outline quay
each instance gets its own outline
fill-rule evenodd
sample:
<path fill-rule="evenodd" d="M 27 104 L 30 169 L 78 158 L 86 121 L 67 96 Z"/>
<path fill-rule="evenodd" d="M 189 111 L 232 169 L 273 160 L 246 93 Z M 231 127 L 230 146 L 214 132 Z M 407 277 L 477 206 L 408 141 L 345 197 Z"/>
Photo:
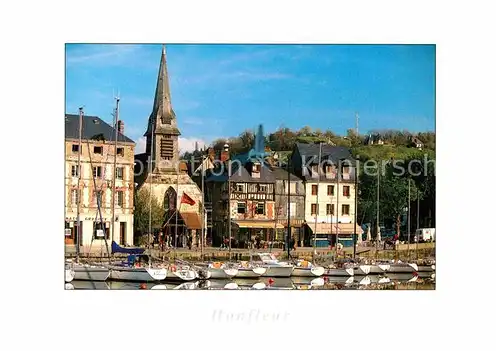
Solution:
<path fill-rule="evenodd" d="M 194 247 L 190 250 L 187 248 L 166 249 L 162 251 L 156 247 L 145 251 L 152 254 L 153 257 L 168 260 L 179 259 L 189 261 L 214 260 L 220 261 L 235 260 L 250 260 L 249 252 L 258 253 L 270 252 L 269 249 L 231 249 L 230 253 L 228 249 L 222 249 L 214 247 L 207 247 L 203 248 L 203 254 L 200 248 Z M 382 245 L 378 249 L 375 247 L 357 247 L 356 252 L 356 258 L 380 259 L 385 260 L 403 260 L 421 259 L 431 257 L 435 257 L 435 243 L 406 244 L 398 244 L 393 248 L 384 250 Z M 85 249 L 79 253 L 81 258 L 98 259 L 107 260 L 108 256 L 105 249 L 104 250 L 100 247 L 94 247 L 90 252 Z M 290 254 L 293 259 L 303 259 L 312 260 L 313 252 L 313 247 L 299 247 L 294 250 L 290 250 Z M 316 254 L 315 256 L 317 261 L 328 261 L 334 259 L 335 253 L 333 249 L 325 248 L 316 248 Z M 353 247 L 344 247 L 337 255 L 338 258 L 353 258 Z M 76 257 L 76 248 L 72 245 L 66 245 L 65 254 L 65 258 L 69 259 Z M 276 248 L 271 250 L 278 258 L 285 259 L 288 252 L 281 249 Z M 127 254 L 113 254 L 114 259 L 125 258 Z"/>

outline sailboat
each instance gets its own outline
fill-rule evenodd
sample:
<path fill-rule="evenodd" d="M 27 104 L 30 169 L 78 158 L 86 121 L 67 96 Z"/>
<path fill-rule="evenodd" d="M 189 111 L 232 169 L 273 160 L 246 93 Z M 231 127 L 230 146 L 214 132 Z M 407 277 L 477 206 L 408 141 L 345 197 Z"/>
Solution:
<path fill-rule="evenodd" d="M 294 265 L 283 261 L 279 261 L 273 254 L 269 253 L 258 253 L 257 255 L 262 263 L 262 267 L 266 269 L 266 272 L 261 276 L 266 277 L 290 277 L 294 269 Z"/>

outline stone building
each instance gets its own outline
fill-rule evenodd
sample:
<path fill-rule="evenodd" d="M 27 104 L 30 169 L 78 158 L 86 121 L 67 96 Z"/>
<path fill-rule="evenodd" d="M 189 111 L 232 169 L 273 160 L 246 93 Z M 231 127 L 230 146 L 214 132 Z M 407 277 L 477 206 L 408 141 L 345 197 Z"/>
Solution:
<path fill-rule="evenodd" d="M 166 212 L 163 227 L 154 229 L 161 229 L 165 235 L 170 235 L 173 243 L 177 238 L 177 246 L 185 246 L 188 236 L 192 237 L 194 244 L 197 240 L 197 235 L 201 230 L 201 192 L 199 186 L 189 177 L 187 165 L 180 162 L 178 139 L 181 134 L 177 124 L 177 117 L 173 109 L 171 98 L 167 68 L 165 47 L 163 47 L 160 62 L 153 107 L 145 134 L 147 140 L 145 153 L 136 155 L 136 164 L 135 173 L 139 191 L 142 187 L 151 188 L 152 192 L 164 208 Z M 181 201 L 183 197 L 193 201 L 192 205 Z"/>
<path fill-rule="evenodd" d="M 111 233 L 112 209 L 112 190 L 114 159 L 114 147 L 115 129 L 97 116 L 82 116 L 82 137 L 81 150 L 79 146 L 79 115 L 66 114 L 65 119 L 65 244 L 75 246 L 78 221 L 78 202 L 80 202 L 80 226 L 81 230 L 79 236 L 80 252 L 87 252 L 92 243 L 92 248 L 101 247 L 104 243 L 104 238 L 100 236 L 101 222 L 103 233 L 108 239 L 113 240 L 122 245 L 133 245 L 133 232 L 134 152 L 135 142 L 124 135 L 124 123 L 119 121 L 119 129 L 117 145 L 115 191 L 114 233 Z M 100 196 L 102 223 L 98 211 L 97 200 Z M 80 170 L 78 166 L 78 154 L 80 154 Z"/>
<path fill-rule="evenodd" d="M 317 246 L 327 246 L 333 243 L 337 234 L 340 243 L 344 245 L 352 245 L 352 236 L 356 226 L 356 234 L 362 234 L 362 228 L 356 224 L 355 215 L 355 170 L 356 164 L 347 148 L 323 144 L 320 151 L 320 144 L 309 144 L 297 143 L 292 153 L 292 167 L 296 175 L 303 179 L 305 186 L 305 219 L 306 225 L 304 230 L 306 245 L 314 245 L 314 234 L 316 232 Z"/>

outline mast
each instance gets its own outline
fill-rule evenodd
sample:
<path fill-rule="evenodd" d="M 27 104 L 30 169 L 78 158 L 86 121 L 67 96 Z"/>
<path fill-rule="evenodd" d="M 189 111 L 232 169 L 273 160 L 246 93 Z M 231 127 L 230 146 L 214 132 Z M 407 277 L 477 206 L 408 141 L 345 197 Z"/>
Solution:
<path fill-rule="evenodd" d="M 148 237 L 148 247 L 151 243 L 152 221 L 152 185 L 153 169 L 152 165 L 153 161 L 152 156 L 154 154 L 153 150 L 154 146 L 153 139 L 153 130 L 152 133 L 150 140 L 150 148 L 149 165 L 149 216 Z"/>
<path fill-rule="evenodd" d="M 290 259 L 290 254 L 291 232 L 290 215 L 291 217 L 290 208 L 290 196 L 291 176 L 291 155 L 289 156 L 288 169 L 288 176 L 287 174 L 288 180 L 287 204 L 288 206 L 287 221 L 288 231 L 287 235 L 288 259 Z"/>
<path fill-rule="evenodd" d="M 355 259 L 356 255 L 357 234 L 357 230 L 356 232 L 357 226 L 357 178 L 357 164 L 354 168 L 355 185 L 354 190 L 355 190 L 354 197 L 355 202 L 354 215 L 354 228 L 353 247 L 353 259 Z"/>
<path fill-rule="evenodd" d="M 231 179 L 230 181 L 231 175 L 231 169 L 230 158 L 227 162 L 228 166 L 228 223 L 229 243 L 229 247 L 228 245 L 229 253 L 229 259 L 231 260 L 231 210 L 231 204 L 230 200 L 231 196 Z"/>
<path fill-rule="evenodd" d="M 203 250 L 205 234 L 205 216 L 204 197 L 205 197 L 204 190 L 204 166 L 205 156 L 203 152 L 202 155 L 202 160 L 201 181 L 202 201 L 201 212 L 202 210 L 202 218 L 201 239 L 201 246 L 200 244 L 201 251 L 201 255 L 203 261 Z M 197 145 L 196 148 L 197 150 Z"/>
<path fill-rule="evenodd" d="M 116 99 L 116 106 L 114 122 L 115 133 L 114 148 L 114 159 L 112 173 L 112 207 L 111 230 L 111 241 L 114 241 L 115 217 L 115 208 L 116 186 L 116 170 L 117 148 L 118 130 L 119 108 L 119 103 L 120 99 L 118 96 Z"/>
<path fill-rule="evenodd" d="M 80 216 L 81 191 L 80 187 L 81 179 L 81 168 L 82 140 L 82 136 L 83 114 L 83 107 L 79 107 L 79 136 L 78 159 L 78 164 L 77 168 L 78 174 L 78 182 L 77 189 L 78 187 L 77 198 L 77 231 L 75 240 L 76 244 L 76 262 L 79 263 L 80 249 L 80 242 L 79 238 L 81 233 Z"/>
<path fill-rule="evenodd" d="M 407 226 L 408 244 L 408 259 L 409 261 L 410 248 L 410 244 L 411 240 L 410 237 L 410 194 L 410 182 L 411 180 L 409 176 L 408 181 L 408 207 L 407 222 Z"/>
<path fill-rule="evenodd" d="M 179 191 L 179 163 L 177 166 L 177 171 L 176 190 L 176 200 L 175 223 L 174 242 L 174 259 L 176 256 L 177 239 L 178 227 L 178 213 L 180 209 L 180 206 L 182 206 L 182 203 L 177 206 L 177 202 Z M 182 202 L 182 198 L 181 196 L 181 200 Z"/>
<path fill-rule="evenodd" d="M 379 237 L 378 232 L 379 234 L 379 213 L 380 193 L 380 169 L 378 166 L 378 161 L 377 163 L 377 213 L 376 222 L 377 220 L 376 227 L 376 250 L 378 253 L 378 248 L 379 242 L 378 244 Z"/>
<path fill-rule="evenodd" d="M 336 228 L 335 249 L 335 257 L 337 258 L 336 252 L 337 252 L 338 245 L 339 225 L 338 227 L 339 221 L 339 207 L 340 187 L 340 175 L 342 170 L 341 169 L 341 161 L 340 158 L 337 167 L 337 193 L 336 200 L 337 198 L 336 209 Z"/>
<path fill-rule="evenodd" d="M 313 265 L 315 262 L 315 254 L 317 242 L 317 223 L 319 208 L 319 187 L 320 183 L 321 167 L 321 152 L 322 144 L 320 141 L 319 148 L 319 156 L 317 172 L 318 173 L 317 188 L 316 200 L 315 223 L 314 238 L 313 255 L 312 253 L 313 261 Z"/>

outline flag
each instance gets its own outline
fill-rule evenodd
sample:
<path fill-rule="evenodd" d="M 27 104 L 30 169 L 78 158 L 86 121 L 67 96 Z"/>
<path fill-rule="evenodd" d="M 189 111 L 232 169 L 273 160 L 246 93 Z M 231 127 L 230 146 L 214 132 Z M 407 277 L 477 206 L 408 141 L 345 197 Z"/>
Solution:
<path fill-rule="evenodd" d="M 193 204 L 197 203 L 184 192 L 183 193 L 181 200 L 181 204 L 184 203 L 191 205 L 195 205 Z"/>

